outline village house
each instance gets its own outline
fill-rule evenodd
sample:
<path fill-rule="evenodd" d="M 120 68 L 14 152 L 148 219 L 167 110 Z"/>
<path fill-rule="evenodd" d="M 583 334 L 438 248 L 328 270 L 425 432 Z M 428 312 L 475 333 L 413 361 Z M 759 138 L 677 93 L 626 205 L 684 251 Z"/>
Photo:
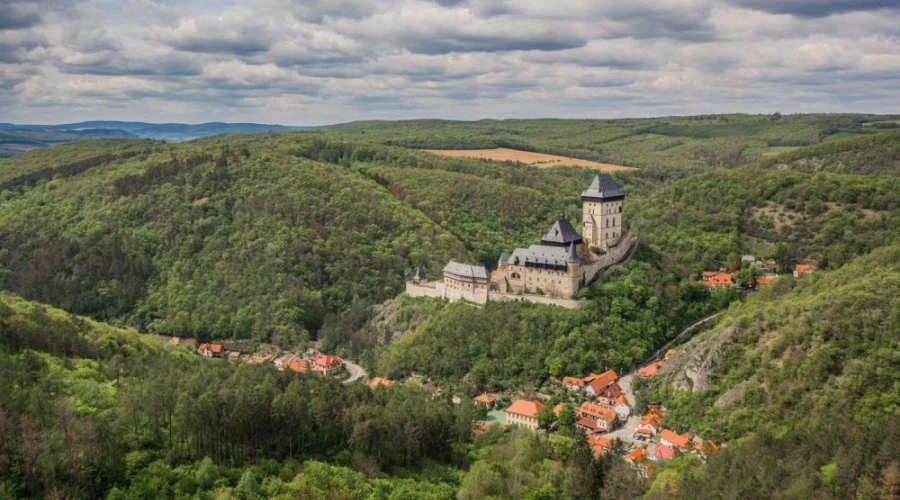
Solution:
<path fill-rule="evenodd" d="M 299 356 L 292 356 L 287 360 L 283 362 L 281 366 L 283 370 L 288 370 L 299 373 L 307 373 L 309 370 L 308 361 Z"/>
<path fill-rule="evenodd" d="M 343 362 L 338 356 L 330 354 L 320 354 L 312 359 L 312 372 L 325 376 L 332 376 L 340 372 L 343 367 Z"/>
<path fill-rule="evenodd" d="M 648 457 L 648 452 L 646 447 L 637 447 L 625 456 L 625 460 L 635 465 L 638 465 L 644 461 Z"/>
<path fill-rule="evenodd" d="M 616 398 L 615 404 L 613 407 L 614 411 L 617 413 L 619 420 L 624 422 L 631 416 L 632 410 L 631 406 L 624 393 Z"/>
<path fill-rule="evenodd" d="M 659 434 L 661 445 L 670 446 L 677 448 L 684 451 L 690 451 L 693 446 L 692 440 L 694 436 L 689 432 L 678 434 L 668 429 L 663 429 Z"/>
<path fill-rule="evenodd" d="M 510 425 L 518 425 L 535 430 L 539 428 L 538 422 L 536 417 L 537 413 L 546 405 L 538 401 L 530 400 L 516 400 L 505 410 L 506 416 L 506 423 Z"/>
<path fill-rule="evenodd" d="M 619 384 L 615 382 L 597 393 L 596 400 L 599 404 L 610 407 L 614 407 L 618 398 L 623 395 L 623 391 Z"/>
<path fill-rule="evenodd" d="M 587 417 L 583 417 L 576 420 L 575 427 L 584 431 L 588 435 L 596 434 L 604 432 L 604 431 L 597 422 L 597 421 Z"/>
<path fill-rule="evenodd" d="M 601 374 L 592 374 L 585 378 L 584 380 L 586 384 L 584 389 L 586 394 L 590 396 L 597 396 L 602 391 L 608 387 L 618 379 L 618 375 L 613 370 L 609 370 Z"/>
<path fill-rule="evenodd" d="M 374 377 L 369 384 L 369 389 L 374 389 L 380 386 L 390 387 L 394 385 L 394 382 L 388 379 L 381 377 Z"/>
<path fill-rule="evenodd" d="M 584 380 L 580 378 L 567 376 L 562 379 L 562 385 L 571 390 L 582 390 L 585 384 Z"/>
<path fill-rule="evenodd" d="M 643 436 L 645 439 L 655 437 L 659 431 L 660 424 L 663 416 L 658 407 L 651 406 L 645 414 L 643 415 L 640 423 L 636 429 L 635 434 L 638 436 Z"/>
<path fill-rule="evenodd" d="M 718 453 L 718 446 L 711 440 L 696 442 L 695 444 L 693 452 L 699 456 L 704 459 L 708 459 L 709 457 Z"/>
<path fill-rule="evenodd" d="M 596 435 L 589 435 L 587 438 L 587 443 L 593 453 L 595 458 L 599 458 L 603 454 L 612 450 L 613 444 L 610 439 Z"/>
<path fill-rule="evenodd" d="M 473 398 L 476 403 L 484 404 L 488 410 L 492 409 L 496 401 L 496 398 L 486 392 L 485 392 Z"/>
<path fill-rule="evenodd" d="M 652 452 L 652 458 L 656 460 L 669 460 L 676 457 L 677 455 L 676 449 L 673 446 L 665 444 L 661 444 Z"/>
<path fill-rule="evenodd" d="M 224 356 L 225 352 L 223 346 L 220 344 L 202 343 L 197 349 L 197 353 L 204 357 L 213 358 L 220 358 Z"/>
<path fill-rule="evenodd" d="M 759 276 L 756 280 L 757 286 L 765 286 L 770 284 L 778 276 L 774 274 L 764 274 L 766 275 Z"/>
<path fill-rule="evenodd" d="M 817 266 L 813 264 L 797 264 L 793 272 L 793 276 L 796 278 L 812 274 L 817 270 Z"/>
<path fill-rule="evenodd" d="M 593 420 L 596 424 L 597 429 L 602 432 L 607 432 L 613 430 L 618 420 L 618 414 L 612 409 L 595 403 L 585 402 L 579 408 L 579 416 L 584 419 L 588 419 Z"/>
<path fill-rule="evenodd" d="M 705 271 L 701 274 L 702 284 L 708 288 L 717 288 L 734 286 L 732 275 L 728 273 L 717 271 Z"/>

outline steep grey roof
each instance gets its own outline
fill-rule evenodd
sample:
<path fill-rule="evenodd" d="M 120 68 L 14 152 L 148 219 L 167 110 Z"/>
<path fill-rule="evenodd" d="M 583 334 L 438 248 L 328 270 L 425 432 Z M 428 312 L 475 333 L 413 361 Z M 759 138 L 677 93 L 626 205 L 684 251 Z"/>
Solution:
<path fill-rule="evenodd" d="M 447 264 L 443 270 L 443 272 L 459 276 L 473 278 L 487 279 L 488 277 L 486 269 L 482 266 L 475 266 L 467 264 L 463 264 L 452 261 Z"/>
<path fill-rule="evenodd" d="M 569 221 L 564 217 L 560 217 L 543 237 L 541 241 L 543 244 L 550 245 L 568 246 L 571 242 L 582 242 L 582 236 L 577 232 Z"/>
<path fill-rule="evenodd" d="M 570 244 L 569 252 L 567 260 L 569 262 L 581 262 L 581 258 L 582 257 L 578 256 L 576 249 L 574 241 L 572 244 Z"/>
<path fill-rule="evenodd" d="M 517 265 L 529 267 L 546 266 L 557 266 L 563 268 L 567 266 L 569 251 L 565 247 L 542 245 L 532 245 L 527 248 L 517 248 L 510 257 L 507 262 L 511 265 Z"/>
<path fill-rule="evenodd" d="M 625 195 L 618 184 L 608 175 L 605 174 L 596 176 L 586 191 L 581 194 L 582 199 L 587 198 L 591 198 L 600 199 L 604 201 L 614 201 L 620 199 L 624 199 Z"/>
<path fill-rule="evenodd" d="M 421 281 L 426 279 L 425 277 L 425 273 L 424 269 L 420 264 L 417 268 L 414 279 L 418 281 Z"/>
<path fill-rule="evenodd" d="M 502 252 L 502 253 L 498 261 L 498 268 L 505 264 L 509 257 L 509 254 L 506 252 Z"/>

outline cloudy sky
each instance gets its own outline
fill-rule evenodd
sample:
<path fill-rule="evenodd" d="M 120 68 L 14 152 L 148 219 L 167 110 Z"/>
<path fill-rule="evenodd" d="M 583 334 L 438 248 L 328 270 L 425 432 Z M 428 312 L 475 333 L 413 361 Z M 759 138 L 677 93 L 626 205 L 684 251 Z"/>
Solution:
<path fill-rule="evenodd" d="M 150 0 L 0 0 L 0 121 L 47 123 L 93 119 L 130 119 L 148 121 L 245 121 L 313 125 L 363 119 L 435 117 L 459 119 L 519 117 L 617 117 L 730 112 L 827 112 L 846 111 L 900 113 L 900 0 Z"/>

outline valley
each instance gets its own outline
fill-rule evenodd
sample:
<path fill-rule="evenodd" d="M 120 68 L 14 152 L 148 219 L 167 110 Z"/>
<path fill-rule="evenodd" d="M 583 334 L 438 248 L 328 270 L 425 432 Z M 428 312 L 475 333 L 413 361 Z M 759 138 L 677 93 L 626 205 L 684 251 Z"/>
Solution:
<path fill-rule="evenodd" d="M 329 484 L 329 491 L 383 492 L 386 498 L 479 498 L 552 486 L 557 495 L 583 499 L 592 490 L 614 498 L 703 498 L 706 491 L 829 498 L 889 492 L 900 436 L 897 384 L 900 204 L 896 131 L 878 130 L 826 141 L 835 128 L 858 131 L 872 115 L 715 116 L 660 119 L 364 122 L 312 130 L 219 135 L 176 144 L 146 138 L 79 141 L 27 152 L 0 161 L 0 373 L 15 382 L 0 389 L 0 493 L 36 497 L 55 489 L 80 497 L 132 498 L 198 496 L 265 483 L 276 495 L 315 498 L 313 484 Z M 557 243 L 545 237 L 564 219 L 586 239 L 584 193 L 599 173 L 593 168 L 562 163 L 530 165 L 534 159 L 446 156 L 422 150 L 449 147 L 467 150 L 506 148 L 637 168 L 604 172 L 626 195 L 619 224 L 639 241 L 620 261 L 568 292 L 581 306 L 570 309 L 529 302 L 445 300 L 404 294 L 418 268 L 426 281 L 442 281 L 449 261 L 485 269 L 486 286 L 518 270 L 499 270 L 501 253 Z M 493 417 L 506 413 L 517 401 L 536 402 L 533 430 L 493 424 L 475 397 L 493 396 Z M 197 349 L 224 341 L 272 348 L 241 350 L 237 360 L 208 359 Z M 342 381 L 305 372 L 321 355 L 347 361 Z M 603 417 L 624 403 L 632 412 L 597 433 Z M 617 378 L 589 393 L 584 387 L 611 370 Z M 832 444 L 820 439 L 836 428 L 851 438 Z M 790 456 L 795 446 L 803 453 L 786 466 L 771 457 Z M 53 450 L 41 464 L 34 461 L 34 449 Z M 791 138 L 791 151 L 765 154 Z M 656 429 L 648 439 L 636 438 L 648 426 Z"/>

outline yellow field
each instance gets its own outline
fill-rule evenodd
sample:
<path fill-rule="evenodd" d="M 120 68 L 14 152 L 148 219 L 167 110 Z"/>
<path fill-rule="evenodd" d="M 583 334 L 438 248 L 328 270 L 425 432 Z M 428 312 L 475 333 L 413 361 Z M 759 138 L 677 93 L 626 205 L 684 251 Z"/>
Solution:
<path fill-rule="evenodd" d="M 432 153 L 443 156 L 489 159 L 499 161 L 516 161 L 542 168 L 560 166 L 575 166 L 605 171 L 617 171 L 632 170 L 632 167 L 597 162 L 547 154 L 523 151 L 505 148 L 496 148 L 494 149 L 464 150 L 426 150 Z"/>

